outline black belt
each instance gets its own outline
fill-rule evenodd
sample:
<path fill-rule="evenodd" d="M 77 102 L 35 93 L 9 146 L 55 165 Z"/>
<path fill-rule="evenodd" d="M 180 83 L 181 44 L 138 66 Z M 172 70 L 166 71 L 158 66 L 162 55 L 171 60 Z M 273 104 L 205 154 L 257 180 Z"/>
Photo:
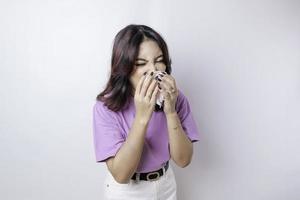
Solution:
<path fill-rule="evenodd" d="M 155 180 L 160 179 L 158 178 L 164 175 L 164 171 L 166 172 L 169 166 L 169 161 L 166 161 L 168 162 L 164 165 L 165 166 L 156 171 L 145 173 L 135 173 L 132 177 L 131 179 L 136 180 L 137 180 L 138 175 L 139 176 L 138 180 L 154 181 Z"/>

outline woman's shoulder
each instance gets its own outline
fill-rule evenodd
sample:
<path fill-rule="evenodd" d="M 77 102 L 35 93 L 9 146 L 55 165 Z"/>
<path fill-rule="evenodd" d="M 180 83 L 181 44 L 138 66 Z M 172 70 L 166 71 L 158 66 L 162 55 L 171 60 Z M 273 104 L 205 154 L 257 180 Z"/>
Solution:
<path fill-rule="evenodd" d="M 181 89 L 178 89 L 178 94 L 177 101 L 178 103 L 182 103 L 183 101 L 187 101 L 187 98 L 184 93 Z"/>
<path fill-rule="evenodd" d="M 176 107 L 176 110 L 179 111 L 189 106 L 189 102 L 188 99 L 182 90 L 178 89 L 178 95 L 175 107 Z"/>
<path fill-rule="evenodd" d="M 100 100 L 96 100 L 96 102 L 94 104 L 93 109 L 94 113 L 98 115 L 99 116 L 104 117 L 102 118 L 114 117 L 118 114 L 117 113 L 109 109 L 107 105 L 105 104 L 106 103 Z"/>
<path fill-rule="evenodd" d="M 96 100 L 93 107 L 96 109 L 106 110 L 110 110 L 108 108 L 103 101 L 99 100 Z"/>

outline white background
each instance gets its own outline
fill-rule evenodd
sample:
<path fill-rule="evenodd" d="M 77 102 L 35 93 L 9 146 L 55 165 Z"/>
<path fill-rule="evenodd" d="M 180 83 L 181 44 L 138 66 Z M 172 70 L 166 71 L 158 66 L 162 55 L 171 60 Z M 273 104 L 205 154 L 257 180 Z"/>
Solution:
<path fill-rule="evenodd" d="M 140 1 L 45 0 L 1 1 L 0 6 L 0 138 L 0 199 L 11 200 L 63 200 L 102 199 L 102 187 L 105 165 L 95 162 L 92 133 L 92 109 L 96 96 L 103 88 L 108 75 L 113 38 L 120 29 L 131 23 L 149 25 L 163 35 L 168 44 L 173 63 L 173 73 L 178 85 L 188 98 L 201 135 L 201 141 L 195 144 L 193 163 L 186 168 L 178 168 L 173 162 L 178 186 L 178 198 L 184 200 L 295 200 L 300 198 L 300 43 L 300 2 L 288 0 L 276 1 L 259 0 L 253 1 L 223 1 L 219 0 L 199 1 Z"/>

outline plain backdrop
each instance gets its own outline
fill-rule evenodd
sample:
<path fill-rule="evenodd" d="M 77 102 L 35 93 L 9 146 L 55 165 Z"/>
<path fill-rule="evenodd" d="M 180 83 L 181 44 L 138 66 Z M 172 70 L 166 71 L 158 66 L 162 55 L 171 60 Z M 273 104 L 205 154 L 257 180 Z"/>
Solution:
<path fill-rule="evenodd" d="M 103 89 L 108 77 L 113 40 L 118 31 L 129 24 L 145 24 L 157 30 L 167 42 L 173 63 L 173 74 L 179 87 L 188 98 L 199 129 L 201 141 L 194 143 L 194 154 L 192 163 L 187 168 L 179 168 L 172 162 L 176 176 L 178 188 L 178 200 L 295 200 L 300 199 L 300 11 L 300 2 L 295 0 L 270 1 L 264 0 L 240 1 L 236 0 L 160 1 L 156 0 L 110 1 L 82 0 L 0 0 L 0 7 L 0 157 L 0 199 L 11 200 L 84 200 L 102 200 L 102 183 L 106 166 L 95 161 L 92 133 L 92 110 L 97 94 Z"/>

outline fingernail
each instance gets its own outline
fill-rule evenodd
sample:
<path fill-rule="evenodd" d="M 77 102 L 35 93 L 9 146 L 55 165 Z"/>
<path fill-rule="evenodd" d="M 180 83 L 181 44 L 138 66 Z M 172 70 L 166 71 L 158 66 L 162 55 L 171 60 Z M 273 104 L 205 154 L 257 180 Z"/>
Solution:
<path fill-rule="evenodd" d="M 162 80 L 158 77 L 157 76 L 157 80 L 161 82 Z"/>
<path fill-rule="evenodd" d="M 144 72 L 143 75 L 146 75 L 147 73 L 148 72 Z"/>
<path fill-rule="evenodd" d="M 154 73 L 155 72 L 151 72 L 150 75 L 152 76 Z"/>
<path fill-rule="evenodd" d="M 164 71 L 162 73 L 164 74 L 168 74 Z"/>
<path fill-rule="evenodd" d="M 158 88 L 161 89 L 160 85 L 158 83 Z"/>

